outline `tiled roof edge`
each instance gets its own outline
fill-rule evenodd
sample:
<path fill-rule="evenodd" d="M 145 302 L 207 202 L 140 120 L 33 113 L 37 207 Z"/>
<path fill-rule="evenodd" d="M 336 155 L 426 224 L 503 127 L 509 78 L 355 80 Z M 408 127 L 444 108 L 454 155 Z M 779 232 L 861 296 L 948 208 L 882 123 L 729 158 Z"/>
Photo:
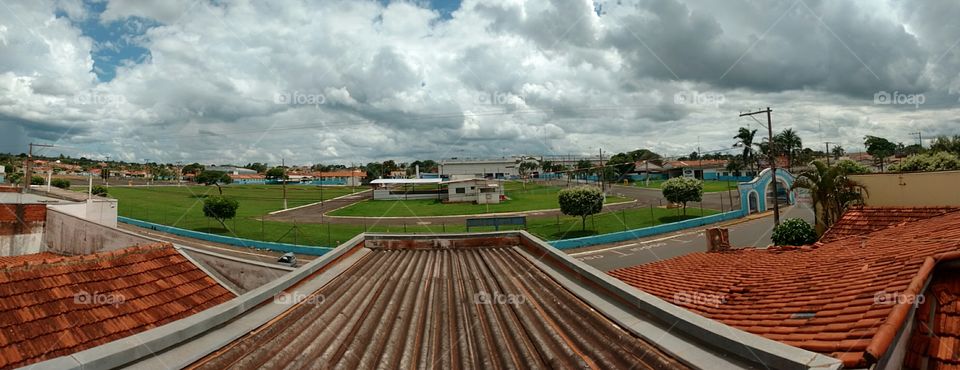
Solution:
<path fill-rule="evenodd" d="M 61 256 L 53 258 L 39 260 L 25 261 L 17 263 L 0 266 L 0 270 L 6 271 L 42 267 L 50 267 L 64 265 L 74 263 L 89 263 L 109 258 L 116 258 L 135 253 L 143 253 L 158 249 L 169 247 L 174 248 L 173 244 L 168 242 L 158 242 L 149 244 L 139 245 L 108 251 L 86 255 L 66 256 Z"/>
<path fill-rule="evenodd" d="M 900 330 L 910 315 L 916 300 L 910 299 L 897 304 L 879 327 L 876 333 L 871 340 L 864 353 L 864 357 L 869 365 L 874 364 L 886 355 L 890 345 L 894 342 Z M 928 280 L 932 278 L 932 272 L 938 263 L 945 261 L 960 259 L 960 252 L 948 252 L 925 258 L 923 264 L 906 289 L 902 294 L 909 297 L 920 295 Z"/>
<path fill-rule="evenodd" d="M 177 321 L 73 354 L 59 357 L 30 365 L 31 370 L 58 370 L 110 369 L 127 366 L 166 350 L 234 319 L 310 276 L 328 263 L 335 260 L 362 242 L 365 234 L 360 234 L 325 255 L 310 262 L 284 276 L 229 301 Z M 234 339 L 224 338 L 222 345 L 208 348 L 211 353 Z M 183 367 L 197 359 L 184 359 Z"/>
<path fill-rule="evenodd" d="M 834 228 L 839 222 L 839 220 L 828 228 L 821 237 L 821 240 L 825 242 L 834 242 L 850 238 L 859 237 L 891 228 L 901 226 L 906 223 L 920 221 L 934 217 L 938 217 L 955 212 L 960 211 L 960 207 L 950 206 L 922 206 L 906 207 L 884 206 L 861 206 L 848 208 L 841 217 L 851 210 L 861 211 L 866 209 L 871 210 L 900 210 L 911 209 L 934 210 L 941 210 L 942 212 L 927 218 L 917 220 L 901 222 L 896 224 L 887 225 L 878 229 L 862 234 L 856 234 L 837 236 L 824 240 L 824 237 L 830 236 Z"/>

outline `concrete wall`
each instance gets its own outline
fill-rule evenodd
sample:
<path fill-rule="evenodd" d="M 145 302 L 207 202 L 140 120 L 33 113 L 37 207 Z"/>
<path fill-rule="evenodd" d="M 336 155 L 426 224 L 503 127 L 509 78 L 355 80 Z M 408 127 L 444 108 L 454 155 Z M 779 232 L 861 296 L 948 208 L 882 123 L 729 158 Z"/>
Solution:
<path fill-rule="evenodd" d="M 67 204 L 51 205 L 49 208 L 80 218 L 106 226 L 111 227 L 117 227 L 117 201 L 112 199 L 94 199 L 89 201 Z"/>
<path fill-rule="evenodd" d="M 0 256 L 11 256 L 38 253 L 42 251 L 43 244 L 44 226 L 48 211 L 46 206 L 42 204 L 0 204 Z"/>
<path fill-rule="evenodd" d="M 43 234 L 43 243 L 48 251 L 70 255 L 88 254 L 119 249 L 137 245 L 153 244 L 157 241 L 128 232 L 99 224 L 53 209 L 48 209 L 46 213 L 46 225 Z"/>
<path fill-rule="evenodd" d="M 906 207 L 929 206 L 960 206 L 960 184 L 960 171 L 942 171 L 938 172 L 898 173 L 886 173 L 855 175 L 849 177 L 866 187 L 867 192 L 864 196 L 866 206 Z"/>
<path fill-rule="evenodd" d="M 270 242 L 238 238 L 189 230 L 123 217 L 118 217 L 118 221 L 124 223 L 162 232 L 192 238 L 236 246 L 269 250 L 280 252 L 288 252 L 319 256 L 329 252 L 332 248 L 320 246 L 316 246 L 298 245 L 283 243 Z"/>
<path fill-rule="evenodd" d="M 198 264 L 210 274 L 215 276 L 220 282 L 226 285 L 239 294 L 258 288 L 294 270 L 294 268 L 276 264 L 271 264 L 238 258 L 204 250 L 181 246 L 179 250 Z"/>

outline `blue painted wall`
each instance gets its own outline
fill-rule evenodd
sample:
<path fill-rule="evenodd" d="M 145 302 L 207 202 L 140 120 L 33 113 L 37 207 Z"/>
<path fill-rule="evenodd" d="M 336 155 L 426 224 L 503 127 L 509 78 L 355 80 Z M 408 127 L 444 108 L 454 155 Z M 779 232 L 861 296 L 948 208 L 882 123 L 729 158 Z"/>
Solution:
<path fill-rule="evenodd" d="M 329 247 L 296 245 L 292 244 L 259 241 L 225 236 L 194 231 L 138 220 L 120 216 L 117 221 L 137 226 L 181 236 L 236 246 L 270 250 L 280 252 L 288 252 L 311 255 L 320 256 L 333 249 Z"/>
<path fill-rule="evenodd" d="M 761 171 L 758 177 L 748 182 L 742 182 L 738 185 L 741 201 L 741 209 L 750 211 L 749 202 L 752 193 L 756 193 L 756 197 L 758 200 L 758 205 L 757 210 L 761 212 L 767 210 L 765 191 L 772 180 L 772 175 L 769 168 Z M 778 181 L 782 179 L 786 184 L 789 204 L 796 204 L 795 192 L 789 190 L 795 180 L 794 176 L 784 169 L 778 168 L 776 172 Z"/>
<path fill-rule="evenodd" d="M 549 241 L 548 243 L 558 249 L 569 249 L 602 244 L 613 243 L 661 234 L 701 226 L 718 222 L 740 218 L 745 216 L 743 209 L 671 223 L 619 232 L 586 237 Z"/>

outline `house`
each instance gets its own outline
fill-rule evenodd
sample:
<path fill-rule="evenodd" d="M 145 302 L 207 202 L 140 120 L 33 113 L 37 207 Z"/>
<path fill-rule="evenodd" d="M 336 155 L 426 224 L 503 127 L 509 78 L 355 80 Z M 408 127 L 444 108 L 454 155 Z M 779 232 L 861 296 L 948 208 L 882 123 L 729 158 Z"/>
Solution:
<path fill-rule="evenodd" d="M 249 184 L 265 184 L 267 183 L 265 175 L 259 174 L 229 174 L 228 176 L 231 178 L 234 184 L 246 185 Z"/>
<path fill-rule="evenodd" d="M 631 180 L 636 181 L 641 181 L 649 179 L 652 180 L 659 180 L 666 179 L 668 175 L 664 170 L 664 168 L 649 160 L 644 160 L 640 161 L 636 161 L 634 165 L 634 170 L 628 175 Z"/>
<path fill-rule="evenodd" d="M 332 185 L 357 186 L 361 185 L 362 180 L 367 176 L 367 172 L 357 169 L 344 169 L 340 170 L 316 172 L 312 172 L 313 184 L 324 185 Z"/>
<path fill-rule="evenodd" d="M 662 167 L 669 177 L 680 177 L 680 176 L 705 180 L 718 180 L 721 172 L 725 170 L 728 160 L 690 160 L 682 161 L 678 160 L 665 162 Z"/>
<path fill-rule="evenodd" d="M 216 171 L 223 172 L 229 175 L 230 174 L 236 175 L 245 174 L 256 174 L 257 171 L 250 169 L 233 166 L 216 166 L 213 165 L 209 166 L 205 166 L 204 171 Z"/>
<path fill-rule="evenodd" d="M 1 164 L 0 164 L 0 184 L 4 183 L 5 181 L 5 173 L 6 175 L 5 166 Z"/>
<path fill-rule="evenodd" d="M 855 209 L 848 212 L 814 245 L 799 247 L 750 248 L 696 253 L 648 264 L 610 271 L 611 275 L 644 292 L 652 294 L 707 318 L 798 348 L 823 354 L 840 360 L 845 368 L 902 369 L 944 369 L 957 367 L 960 341 L 960 242 L 960 208 L 899 208 Z"/>
<path fill-rule="evenodd" d="M 497 204 L 504 199 L 503 187 L 500 181 L 483 179 L 466 179 L 464 180 L 455 180 L 443 182 L 447 187 L 447 197 L 446 201 L 451 203 L 462 202 L 468 202 L 480 204 Z"/>
<path fill-rule="evenodd" d="M 702 317 L 632 288 L 555 249 L 524 231 L 473 234 L 421 235 L 361 234 L 325 255 L 260 288 L 217 306 L 211 314 L 195 315 L 134 335 L 120 345 L 102 346 L 76 357 L 54 359 L 38 364 L 42 368 L 120 367 L 219 369 L 272 369 L 314 366 L 325 368 L 578 368 L 737 369 L 742 368 L 839 369 L 839 360 L 750 334 Z"/>

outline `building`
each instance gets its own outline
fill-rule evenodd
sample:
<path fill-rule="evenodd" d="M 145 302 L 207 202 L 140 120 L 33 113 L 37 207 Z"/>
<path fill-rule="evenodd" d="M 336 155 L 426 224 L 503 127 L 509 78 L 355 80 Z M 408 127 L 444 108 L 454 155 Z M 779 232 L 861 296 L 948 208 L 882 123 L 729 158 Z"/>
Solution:
<path fill-rule="evenodd" d="M 467 178 L 515 179 L 520 177 L 519 166 L 521 162 L 521 158 L 501 158 L 503 159 L 480 160 L 462 160 L 454 159 L 441 161 L 438 166 L 441 177 L 452 179 Z"/>
<path fill-rule="evenodd" d="M 257 174 L 257 171 L 245 168 L 233 166 L 205 166 L 204 171 L 216 171 L 223 172 L 229 175 L 256 174 Z"/>
<path fill-rule="evenodd" d="M 960 179 L 960 171 L 938 171 L 934 172 L 888 173 L 874 173 L 850 176 L 851 179 L 864 186 L 867 190 L 863 195 L 865 204 L 869 206 L 884 207 L 900 207 L 923 206 L 927 207 L 948 206 L 960 207 L 960 194 L 957 190 Z"/>
<path fill-rule="evenodd" d="M 5 167 L 4 165 L 0 165 L 0 184 L 6 183 L 5 182 L 5 176 L 6 174 Z"/>
<path fill-rule="evenodd" d="M 343 169 L 342 170 L 315 172 L 312 173 L 312 183 L 320 185 L 331 185 L 354 186 L 359 186 L 367 175 L 367 172 L 357 169 Z"/>
<path fill-rule="evenodd" d="M 960 341 L 960 264 L 960 208 L 853 208 L 814 245 L 800 247 L 778 247 L 695 253 L 649 264 L 614 270 L 610 274 L 640 290 L 674 303 L 702 316 L 795 347 L 827 355 L 841 361 L 844 368 L 897 369 L 944 369 L 957 367 Z"/>
<path fill-rule="evenodd" d="M 373 188 L 372 200 L 401 200 L 424 199 L 432 199 L 441 200 L 445 198 L 446 194 L 443 190 L 441 184 L 443 180 L 439 178 L 431 179 L 375 179 L 369 183 Z"/>
<path fill-rule="evenodd" d="M 181 320 L 233 299 L 236 295 L 171 245 L 161 243 L 126 248 L 87 255 L 70 256 L 47 252 L 0 258 L 0 290 L 2 294 L 4 316 L 0 322 L 0 369 L 12 369 L 55 359 L 66 359 L 75 354 Z"/>
<path fill-rule="evenodd" d="M 447 187 L 447 194 L 446 201 L 451 203 L 460 202 L 470 202 L 480 204 L 496 204 L 505 198 L 503 191 L 503 187 L 500 181 L 483 179 L 468 179 L 464 180 L 455 180 L 443 182 Z"/>
<path fill-rule="evenodd" d="M 117 368 L 135 365 L 141 368 L 252 369 L 296 368 L 310 366 L 329 368 L 587 368 L 732 369 L 772 367 L 787 369 L 838 369 L 841 361 L 751 334 L 704 318 L 632 288 L 559 251 L 523 231 L 475 234 L 419 235 L 362 234 L 284 277 L 211 309 L 211 314 L 194 315 L 69 357 L 56 358 L 37 364 L 42 368 Z"/>
<path fill-rule="evenodd" d="M 267 182 L 265 175 L 254 173 L 256 174 L 229 174 L 228 176 L 230 177 L 234 184 L 244 185 L 255 184 L 266 184 Z"/>

